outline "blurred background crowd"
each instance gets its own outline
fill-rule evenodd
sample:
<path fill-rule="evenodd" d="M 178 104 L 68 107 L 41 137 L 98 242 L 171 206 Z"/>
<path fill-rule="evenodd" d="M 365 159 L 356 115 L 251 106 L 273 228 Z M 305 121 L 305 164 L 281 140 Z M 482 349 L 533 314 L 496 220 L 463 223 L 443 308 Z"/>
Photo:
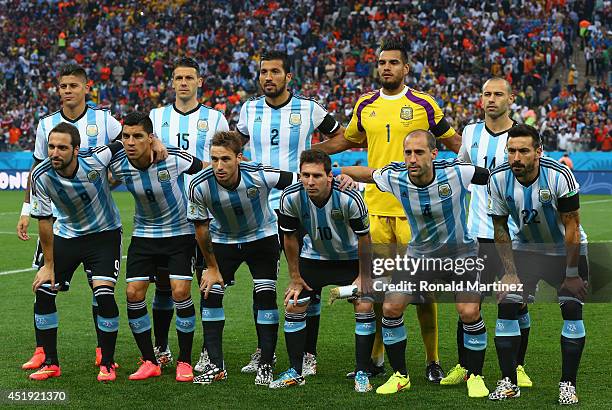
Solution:
<path fill-rule="evenodd" d="M 507 0 L 489 1 L 473 0 L 391 1 L 266 1 L 236 0 L 214 1 L 157 0 L 147 1 L 0 1 L 0 151 L 32 149 L 38 118 L 61 108 L 56 88 L 56 74 L 63 63 L 74 62 L 86 67 L 91 83 L 90 103 L 109 108 L 117 118 L 134 109 L 147 111 L 175 100 L 170 83 L 173 60 L 182 55 L 199 60 L 205 81 L 201 91 L 201 102 L 224 112 L 231 126 L 236 123 L 242 101 L 259 92 L 256 79 L 259 55 L 269 49 L 285 51 L 290 57 L 294 79 L 290 85 L 293 91 L 316 98 L 346 126 L 355 102 L 360 94 L 376 87 L 376 52 L 380 39 L 388 35 L 404 38 L 412 61 L 408 85 L 433 95 L 459 133 L 467 123 L 483 117 L 479 100 L 481 83 L 490 76 L 503 76 L 510 81 L 517 96 L 512 110 L 515 120 L 537 126 L 544 135 L 545 149 L 573 151 L 612 150 L 612 121 L 610 117 L 610 61 L 612 4 L 610 0 Z"/>

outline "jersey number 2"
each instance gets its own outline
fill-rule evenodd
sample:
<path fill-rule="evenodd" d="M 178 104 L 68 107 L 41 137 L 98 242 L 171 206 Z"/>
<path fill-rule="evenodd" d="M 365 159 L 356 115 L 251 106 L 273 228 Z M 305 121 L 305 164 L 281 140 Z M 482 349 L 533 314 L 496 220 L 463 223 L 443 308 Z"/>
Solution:
<path fill-rule="evenodd" d="M 270 133 L 271 137 L 271 141 L 270 144 L 274 146 L 278 146 L 279 144 L 279 131 L 276 129 L 272 129 Z"/>

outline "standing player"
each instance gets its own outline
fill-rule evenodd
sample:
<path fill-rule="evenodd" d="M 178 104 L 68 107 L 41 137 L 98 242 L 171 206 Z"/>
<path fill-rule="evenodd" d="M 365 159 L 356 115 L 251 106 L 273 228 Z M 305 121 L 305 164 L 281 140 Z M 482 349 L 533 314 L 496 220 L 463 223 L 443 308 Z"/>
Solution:
<path fill-rule="evenodd" d="M 174 64 L 172 83 L 176 95 L 174 103 L 151 111 L 150 116 L 153 123 L 153 132 L 161 139 L 164 144 L 178 147 L 203 161 L 209 161 L 210 140 L 217 131 L 229 131 L 228 123 L 223 113 L 199 103 L 198 98 L 198 91 L 201 87 L 203 79 L 200 75 L 199 64 L 191 58 L 181 58 Z M 172 356 L 168 344 L 168 335 L 174 309 L 171 290 L 167 272 L 161 267 L 160 274 L 156 276 L 156 289 L 153 304 L 153 309 L 155 344 L 156 355 L 163 365 L 169 365 L 172 361 Z M 202 257 L 196 246 L 196 258 L 195 269 L 199 281 L 204 266 Z M 207 362 L 207 356 L 203 345 L 199 362 L 195 366 L 196 371 L 202 371 Z M 191 175 L 186 175 L 185 187 L 189 186 Z M 194 230 L 190 225 L 189 229 Z"/>
<path fill-rule="evenodd" d="M 485 82 L 482 89 L 481 101 L 484 112 L 484 121 L 469 124 L 463 129 L 462 143 L 458 156 L 460 160 L 491 170 L 507 160 L 506 145 L 508 131 L 515 123 L 510 117 L 510 107 L 514 101 L 511 85 L 504 78 L 494 77 Z M 479 250 L 479 257 L 486 261 L 485 268 L 481 274 L 483 283 L 491 283 L 499 273 L 503 266 L 494 246 L 492 218 L 484 217 L 488 211 L 488 197 L 486 186 L 472 185 L 471 190 L 471 198 L 468 216 L 468 228 L 471 236 L 477 238 L 480 245 Z M 519 387 L 531 387 L 532 383 L 524 369 L 524 360 L 527 346 L 530 327 L 530 320 L 527 304 L 524 304 L 519 314 L 519 322 L 521 330 L 521 346 L 518 359 L 517 374 Z M 452 385 L 461 383 L 465 380 L 466 372 L 463 351 L 463 345 L 459 343 L 459 364 L 449 371 L 447 376 L 441 380 L 441 385 Z M 457 330 L 457 340 L 463 340 L 464 336 L 462 323 L 458 321 Z M 512 221 L 511 231 L 516 230 Z"/>
<path fill-rule="evenodd" d="M 404 139 L 404 163 L 392 163 L 379 170 L 365 167 L 343 167 L 342 172 L 361 182 L 375 183 L 380 190 L 391 193 L 400 201 L 410 224 L 411 230 L 415 233 L 408 247 L 407 256 L 425 261 L 431 258 L 440 258 L 465 261 L 477 257 L 478 242 L 469 235 L 465 218 L 467 204 L 466 195 L 469 184 L 486 185 L 489 174 L 487 169 L 456 161 L 434 161 L 437 153 L 435 136 L 428 130 L 415 130 Z M 456 305 L 466 336 L 460 343 L 465 347 L 466 366 L 469 373 L 467 384 L 469 397 L 485 397 L 489 393 L 481 376 L 487 342 L 486 328 L 480 313 L 480 294 L 465 290 L 455 293 Z M 401 292 L 386 292 L 383 308 L 383 342 L 394 373 L 387 382 L 377 389 L 378 394 L 391 394 L 410 388 L 410 382 L 405 363 L 406 333 L 403 321 L 403 313 L 407 305 L 413 298 Z M 475 283 L 479 283 L 479 273 L 476 269 L 468 270 L 462 275 L 436 269 L 432 273 L 422 268 L 416 274 L 426 280 L 437 279 Z M 393 283 L 401 283 L 394 276 Z"/>
<path fill-rule="evenodd" d="M 77 65 L 69 64 L 61 68 L 59 75 L 58 92 L 63 106 L 60 110 L 41 118 L 37 126 L 33 164 L 31 170 L 48 157 L 48 141 L 50 131 L 62 121 L 74 125 L 79 131 L 82 149 L 104 145 L 114 140 L 121 133 L 121 125 L 111 114 L 109 110 L 93 108 L 86 103 L 86 96 L 89 91 L 88 79 L 85 70 Z M 30 186 L 25 192 L 25 198 L 17 228 L 18 237 L 22 240 L 29 240 L 28 231 L 30 212 Z M 22 365 L 22 369 L 38 369 L 45 360 L 45 353 L 42 347 L 42 341 L 37 339 L 35 352 L 31 359 Z M 92 314 L 98 340 L 95 363 L 99 365 L 101 358 L 100 339 L 101 335 L 96 325 L 98 308 L 96 298 L 92 298 Z M 43 264 L 42 251 L 38 243 L 32 267 L 40 268 Z"/>
<path fill-rule="evenodd" d="M 280 225 L 285 235 L 285 254 L 289 268 L 290 282 L 285 295 L 285 336 L 291 367 L 270 385 L 271 389 L 305 384 L 302 372 L 304 351 L 306 340 L 306 313 L 314 290 L 333 284 L 340 286 L 356 285 L 361 292 L 361 280 L 369 279 L 371 263 L 370 254 L 369 220 L 365 204 L 359 192 L 349 190 L 341 191 L 331 172 L 331 158 L 320 150 L 305 150 L 300 157 L 300 182 L 285 189 L 281 197 L 280 210 Z M 353 301 L 355 312 L 355 349 L 357 374 L 355 378 L 355 391 L 366 392 L 371 390 L 367 372 L 375 333 L 375 317 L 370 299 L 360 298 Z M 296 232 L 301 225 L 307 232 L 301 252 Z"/>
<path fill-rule="evenodd" d="M 204 343 L 210 359 L 202 374 L 194 377 L 194 383 L 207 384 L 227 378 L 222 349 L 222 337 L 225 320 L 223 306 L 224 284 L 233 285 L 235 272 L 242 263 L 246 262 L 253 277 L 255 300 L 257 311 L 257 326 L 261 341 L 261 356 L 254 384 L 268 386 L 272 380 L 272 363 L 277 340 L 278 324 L 278 312 L 276 300 L 276 285 L 280 252 L 276 220 L 276 215 L 269 206 L 269 193 L 273 188 L 283 189 L 291 184 L 294 174 L 259 164 L 242 161 L 242 141 L 238 132 L 220 132 L 213 136 L 211 150 L 211 165 L 193 178 L 189 188 L 189 203 L 188 217 L 195 223 L 196 237 L 205 259 L 207 268 L 202 277 L 201 289 L 204 293 L 204 305 L 202 312 L 204 327 Z"/>
<path fill-rule="evenodd" d="M 74 272 L 81 263 L 90 269 L 93 290 L 98 306 L 97 324 L 102 355 L 98 376 L 98 381 L 112 381 L 116 378 L 113 358 L 119 325 L 119 314 L 114 295 L 114 287 L 119 273 L 121 256 L 121 224 L 118 210 L 111 196 L 108 180 L 108 166 L 113 154 L 122 148 L 120 141 L 79 153 L 80 137 L 78 128 L 66 123 L 60 123 L 49 132 L 48 157 L 32 171 L 32 201 L 31 214 L 39 220 L 39 236 L 44 256 L 44 264 L 37 273 L 32 287 L 36 295 L 34 307 L 37 339 L 41 341 L 46 357 L 44 364 L 38 371 L 30 375 L 31 380 L 44 380 L 61 375 L 57 351 L 58 318 L 55 300 L 58 290 L 67 290 Z M 53 224 L 52 204 L 56 207 L 58 214 L 57 222 Z"/>
<path fill-rule="evenodd" d="M 402 161 L 403 142 L 406 135 L 417 129 L 429 130 L 452 151 L 457 152 L 460 146 L 460 136 L 447 122 L 442 111 L 431 96 L 408 87 L 403 83 L 409 71 L 408 56 L 402 44 L 394 40 L 385 40 L 382 45 L 378 60 L 377 68 L 382 89 L 362 95 L 355 105 L 352 117 L 343 138 L 333 138 L 315 146 L 331 155 L 368 143 L 368 166 L 375 168 L 380 168 L 394 161 Z M 399 201 L 391 194 L 381 192 L 371 185 L 367 185 L 365 193 L 365 198 L 370 215 L 372 243 L 377 244 L 393 244 L 403 248 L 410 240 L 410 228 Z M 427 380 L 437 383 L 445 376 L 439 364 L 438 347 L 437 309 L 436 303 L 423 303 L 417 305 L 417 313 L 425 346 L 427 363 L 426 372 Z M 380 323 L 377 322 L 377 341 L 374 348 L 372 373 L 379 373 L 383 371 L 384 354 L 380 336 Z"/>
<path fill-rule="evenodd" d="M 495 240 L 505 271 L 502 283 L 523 283 L 523 295 L 512 293 L 497 295 L 501 302 L 498 307 L 495 343 L 502 376 L 495 391 L 488 396 L 492 400 L 501 400 L 520 396 L 520 389 L 517 385 L 517 358 L 520 350 L 521 336 L 519 319 L 521 306 L 526 295 L 533 295 L 538 281 L 542 279 L 556 288 L 564 324 L 561 334 L 562 373 L 559 385 L 559 404 L 577 404 L 576 381 L 578 368 L 585 342 L 585 330 L 582 318 L 582 311 L 588 277 L 588 263 L 586 257 L 586 236 L 579 222 L 579 185 L 568 167 L 542 155 L 541 140 L 537 130 L 524 124 L 509 129 L 507 145 L 508 160 L 493 171 L 489 183 L 489 213 L 493 218 Z M 510 216 L 519 230 L 511 239 L 507 223 Z"/>
<path fill-rule="evenodd" d="M 176 370 L 176 381 L 190 382 L 194 379 L 191 364 L 191 354 L 195 324 L 195 311 L 191 295 L 191 262 L 195 248 L 192 225 L 187 221 L 187 208 L 183 178 L 183 174 L 194 174 L 202 170 L 203 162 L 178 148 L 168 148 L 168 159 L 154 164 L 151 159 L 153 132 L 151 120 L 146 114 L 135 112 L 125 117 L 121 136 L 125 149 L 115 154 L 109 166 L 115 178 L 124 183 L 136 201 L 133 235 L 128 252 L 126 276 L 127 286 L 127 305 L 129 324 L 142 355 L 142 363 L 138 371 L 129 376 L 129 380 L 139 380 L 161 375 L 161 370 L 154 353 L 151 337 L 151 326 L 145 300 L 150 277 L 154 275 L 158 266 L 167 266 L 173 301 L 176 308 L 176 328 L 180 350 Z"/>
<path fill-rule="evenodd" d="M 317 130 L 329 137 L 342 137 L 344 129 L 325 108 L 313 100 L 290 92 L 286 87 L 292 78 L 287 55 L 282 52 L 272 51 L 262 55 L 259 72 L 259 83 L 264 95 L 247 101 L 242 107 L 237 129 L 242 135 L 248 146 L 251 160 L 270 165 L 277 168 L 297 173 L 300 153 L 310 147 L 313 133 Z M 304 359 L 304 375 L 316 375 L 316 345 L 318 334 L 320 311 L 320 290 L 316 291 L 307 312 L 307 340 Z M 242 368 L 242 372 L 249 373 L 256 371 L 262 344 L 258 333 L 258 348 L 251 358 L 251 362 Z M 270 205 L 278 214 L 280 191 L 275 190 L 270 193 Z M 279 229 L 279 237 L 282 249 L 283 245 L 283 233 Z M 253 313 L 256 321 L 257 313 L 254 303 Z M 304 233 L 299 231 L 300 241 Z"/>

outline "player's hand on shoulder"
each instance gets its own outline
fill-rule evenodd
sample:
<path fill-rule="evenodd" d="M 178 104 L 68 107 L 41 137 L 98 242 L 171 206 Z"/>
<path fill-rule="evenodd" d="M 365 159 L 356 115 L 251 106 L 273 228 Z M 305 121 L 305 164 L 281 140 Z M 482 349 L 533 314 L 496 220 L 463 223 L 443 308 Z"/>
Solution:
<path fill-rule="evenodd" d="M 359 184 L 353 180 L 350 176 L 343 174 L 341 174 L 335 177 L 335 178 L 338 183 L 339 181 L 339 189 L 343 191 L 346 190 L 358 190 L 359 186 Z"/>
<path fill-rule="evenodd" d="M 168 158 L 168 152 L 165 145 L 161 141 L 156 135 L 152 143 L 152 156 L 151 160 L 155 163 L 163 161 Z"/>

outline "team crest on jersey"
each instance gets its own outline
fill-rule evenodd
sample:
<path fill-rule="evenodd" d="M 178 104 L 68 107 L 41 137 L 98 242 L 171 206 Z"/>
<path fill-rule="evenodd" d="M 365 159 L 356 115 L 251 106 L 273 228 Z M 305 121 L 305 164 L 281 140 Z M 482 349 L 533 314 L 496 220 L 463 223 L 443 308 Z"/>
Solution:
<path fill-rule="evenodd" d="M 539 192 L 539 201 L 542 203 L 550 203 L 552 199 L 552 198 L 550 190 L 546 189 L 540 189 Z"/>
<path fill-rule="evenodd" d="M 341 210 L 339 209 L 332 209 L 331 214 L 332 219 L 336 221 L 340 221 L 344 219 L 344 216 Z"/>
<path fill-rule="evenodd" d="M 362 217 L 362 223 L 365 228 L 368 228 L 370 225 L 369 217 L 366 215 Z"/>
<path fill-rule="evenodd" d="M 197 126 L 198 131 L 205 132 L 206 132 L 209 130 L 208 121 L 206 120 L 201 120 L 203 119 L 199 120 L 198 119 Z"/>
<path fill-rule="evenodd" d="M 290 126 L 291 125 L 299 125 L 302 123 L 301 118 L 301 114 L 299 113 L 291 113 L 289 119 Z"/>
<path fill-rule="evenodd" d="M 98 135 L 98 128 L 96 124 L 88 124 L 86 128 L 86 135 L 90 137 L 92 137 Z"/>
<path fill-rule="evenodd" d="M 259 194 L 259 189 L 256 187 L 251 187 L 247 189 L 247 196 L 249 199 L 253 199 L 257 197 Z"/>
<path fill-rule="evenodd" d="M 449 197 L 452 193 L 452 191 L 449 183 L 443 183 L 438 186 L 438 191 L 440 198 L 445 198 Z"/>
<path fill-rule="evenodd" d="M 400 113 L 400 118 L 403 120 L 409 120 L 413 119 L 413 109 L 410 107 L 402 107 Z"/>
<path fill-rule="evenodd" d="M 170 174 L 168 170 L 162 170 L 158 171 L 158 181 L 161 182 L 166 182 L 170 180 Z"/>
<path fill-rule="evenodd" d="M 94 170 L 91 170 L 87 175 L 89 182 L 94 182 L 100 178 L 100 175 L 98 171 Z"/>

